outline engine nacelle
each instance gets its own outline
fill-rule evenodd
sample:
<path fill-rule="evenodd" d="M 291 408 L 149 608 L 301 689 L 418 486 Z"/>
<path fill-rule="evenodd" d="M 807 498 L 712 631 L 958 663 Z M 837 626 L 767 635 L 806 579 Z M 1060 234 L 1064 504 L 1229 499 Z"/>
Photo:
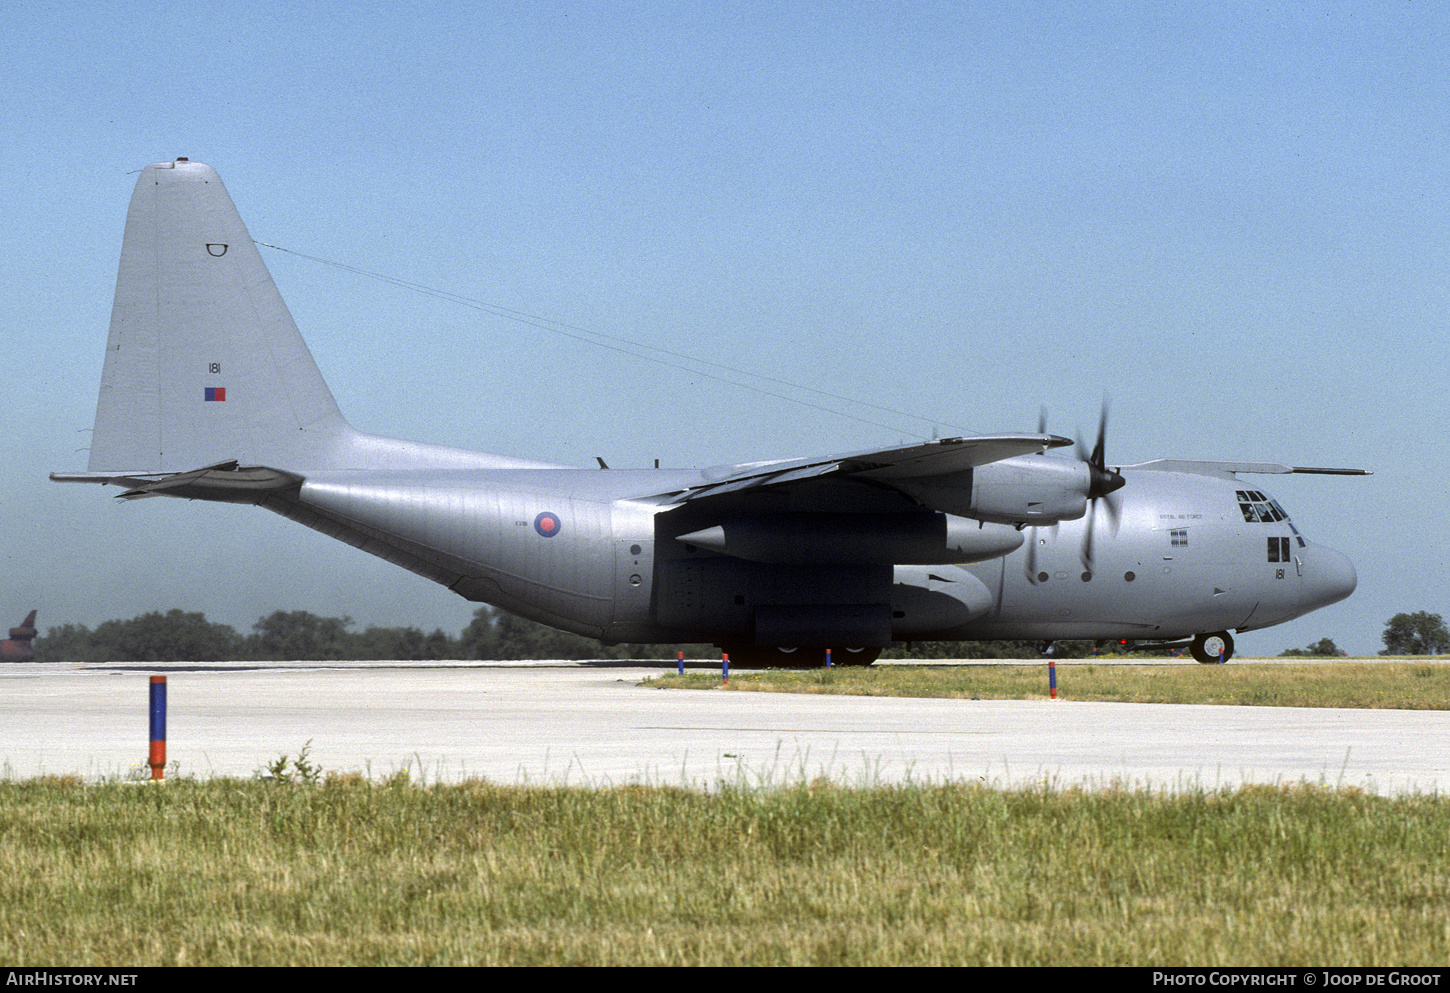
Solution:
<path fill-rule="evenodd" d="M 972 502 L 973 516 L 982 520 L 1009 523 L 1045 524 L 1081 518 L 1085 513 L 1091 481 L 1090 465 L 1086 462 L 1039 456 L 1026 456 L 979 467 L 973 471 Z"/>
<path fill-rule="evenodd" d="M 917 480 L 892 481 L 895 487 L 934 509 L 983 521 L 1014 525 L 1049 525 L 1059 521 L 1080 519 L 1085 513 L 1088 499 L 1109 493 L 1122 485 L 1122 477 L 1116 472 L 1081 461 L 1038 455 L 1027 455 L 983 465 L 963 472 Z"/>

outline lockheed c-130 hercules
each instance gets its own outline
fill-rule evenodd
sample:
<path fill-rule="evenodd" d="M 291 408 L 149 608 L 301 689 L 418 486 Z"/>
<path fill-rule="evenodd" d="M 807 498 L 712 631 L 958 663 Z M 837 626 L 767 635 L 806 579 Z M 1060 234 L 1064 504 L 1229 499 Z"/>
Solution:
<path fill-rule="evenodd" d="M 870 664 L 892 641 L 1109 639 L 1162 646 L 1188 643 L 1199 662 L 1225 661 L 1234 651 L 1231 633 L 1279 624 L 1345 598 L 1357 586 L 1355 569 L 1345 555 L 1305 540 L 1277 502 L 1238 476 L 1256 473 L 1364 474 L 1362 470 L 1298 468 L 1274 463 L 1164 460 L 1109 467 L 1100 426 L 1096 448 L 1075 458 L 1046 454 L 1073 442 L 1045 432 L 945 439 L 876 450 L 688 470 L 582 469 L 364 434 L 345 421 L 216 171 L 183 158 L 143 169 L 130 203 L 87 473 L 52 473 L 55 481 L 121 484 L 123 499 L 165 496 L 259 505 L 436 581 L 464 597 L 609 643 L 714 642 L 738 664 L 819 664 L 829 648 L 838 663 Z"/>

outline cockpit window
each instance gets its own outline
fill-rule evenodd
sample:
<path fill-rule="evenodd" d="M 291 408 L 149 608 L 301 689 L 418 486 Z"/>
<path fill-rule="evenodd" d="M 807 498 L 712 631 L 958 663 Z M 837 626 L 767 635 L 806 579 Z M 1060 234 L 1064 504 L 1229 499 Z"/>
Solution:
<path fill-rule="evenodd" d="M 1287 520 L 1288 516 L 1282 509 L 1277 502 L 1266 497 L 1261 491 L 1236 491 L 1239 507 L 1245 521 L 1251 523 L 1274 523 Z"/>

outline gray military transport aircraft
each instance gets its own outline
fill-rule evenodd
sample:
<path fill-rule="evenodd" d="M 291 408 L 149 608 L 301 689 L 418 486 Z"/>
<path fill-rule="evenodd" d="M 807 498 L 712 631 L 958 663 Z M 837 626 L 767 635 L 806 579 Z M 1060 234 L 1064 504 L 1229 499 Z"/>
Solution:
<path fill-rule="evenodd" d="M 1101 424 L 1096 448 L 1075 458 L 1045 454 L 1073 443 L 1047 432 L 952 438 L 886 449 L 688 470 L 587 470 L 360 433 L 344 419 L 216 171 L 182 157 L 143 169 L 130 203 L 87 473 L 52 473 L 53 480 L 124 485 L 123 499 L 164 496 L 258 505 L 441 583 L 461 596 L 609 643 L 712 642 L 739 664 L 820 664 L 828 647 L 838 663 L 870 664 L 892 641 L 1107 639 L 1156 646 L 1188 643 L 1199 662 L 1225 661 L 1234 652 L 1231 633 L 1276 625 L 1347 597 L 1356 588 L 1355 568 L 1343 554 L 1304 539 L 1277 501 L 1237 476 L 1258 473 L 1364 474 L 1362 470 L 1297 468 L 1274 463 L 1161 460 L 1130 466 L 1107 466 Z"/>

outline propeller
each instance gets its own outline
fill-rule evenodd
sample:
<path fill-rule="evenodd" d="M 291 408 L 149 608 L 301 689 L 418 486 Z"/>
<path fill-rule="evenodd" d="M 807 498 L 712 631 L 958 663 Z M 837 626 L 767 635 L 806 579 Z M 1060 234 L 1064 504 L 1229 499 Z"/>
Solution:
<path fill-rule="evenodd" d="M 1108 497 L 1127 482 L 1117 471 L 1107 468 L 1105 456 L 1108 404 L 1105 398 L 1101 410 L 1097 437 L 1094 447 L 1089 452 L 1079 430 L 1076 448 L 1077 457 L 1088 465 L 1089 479 L 1084 537 L 1079 552 L 1084 569 L 1089 575 L 1093 570 L 1093 551 L 1098 516 L 1097 509 L 1100 502 L 1112 532 L 1116 536 L 1119 524 L 1119 506 Z M 1044 526 L 1033 527 L 1025 560 L 1026 577 L 1035 585 L 1039 582 L 1038 546 Z M 1047 431 L 1047 410 L 1044 405 L 1039 411 L 1038 432 L 1045 435 Z M 1052 540 L 1055 545 L 1058 525 L 1054 522 L 1051 526 Z"/>
<path fill-rule="evenodd" d="M 1114 535 L 1117 531 L 1119 520 L 1119 509 L 1113 501 L 1103 499 L 1123 486 L 1126 481 L 1117 471 L 1107 468 L 1105 460 L 1105 444 L 1108 413 L 1108 404 L 1105 398 L 1101 409 L 1098 433 L 1095 445 L 1090 453 L 1085 452 L 1085 445 L 1080 436 L 1077 445 L 1077 456 L 1088 464 L 1090 479 L 1087 496 L 1088 500 L 1087 518 L 1083 542 L 1080 553 L 1084 568 L 1088 573 L 1092 572 L 1094 535 L 1096 526 L 1098 504 L 1101 499 Z"/>

